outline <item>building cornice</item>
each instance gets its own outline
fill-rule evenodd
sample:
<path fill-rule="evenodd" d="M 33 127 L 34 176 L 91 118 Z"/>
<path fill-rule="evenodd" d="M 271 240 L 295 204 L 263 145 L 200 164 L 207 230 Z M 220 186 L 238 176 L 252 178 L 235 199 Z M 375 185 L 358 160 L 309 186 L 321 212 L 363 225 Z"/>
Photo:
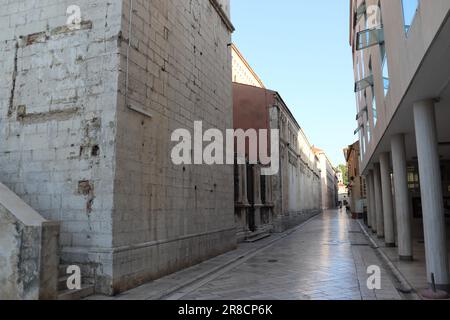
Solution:
<path fill-rule="evenodd" d="M 210 4 L 211 3 L 213 7 L 219 15 L 223 22 L 231 33 L 235 31 L 235 28 L 232 23 L 226 12 L 224 10 L 222 6 L 218 1 L 219 0 L 210 0 Z"/>
<path fill-rule="evenodd" d="M 245 58 L 237 47 L 233 42 L 231 45 L 231 46 L 234 51 L 238 56 L 244 64 L 248 70 L 254 77 L 255 79 L 260 85 L 263 89 L 266 89 L 262 81 L 253 69 Z"/>

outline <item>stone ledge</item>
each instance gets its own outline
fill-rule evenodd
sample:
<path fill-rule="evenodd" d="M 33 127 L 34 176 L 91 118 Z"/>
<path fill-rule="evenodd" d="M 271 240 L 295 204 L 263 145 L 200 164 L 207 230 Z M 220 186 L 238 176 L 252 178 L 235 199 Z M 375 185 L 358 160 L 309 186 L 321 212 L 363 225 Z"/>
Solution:
<path fill-rule="evenodd" d="M 232 23 L 226 12 L 224 11 L 222 7 L 217 0 L 210 0 L 210 2 L 215 10 L 216 10 L 223 22 L 231 33 L 235 31 L 235 28 Z"/>

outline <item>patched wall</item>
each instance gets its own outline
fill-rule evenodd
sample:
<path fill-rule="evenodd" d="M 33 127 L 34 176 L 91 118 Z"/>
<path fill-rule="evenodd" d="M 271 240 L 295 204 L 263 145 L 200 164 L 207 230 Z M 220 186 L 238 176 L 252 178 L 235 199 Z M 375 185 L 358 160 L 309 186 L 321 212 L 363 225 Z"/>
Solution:
<path fill-rule="evenodd" d="M 59 233 L 59 223 L 49 222 L 43 218 L 0 182 L 0 300 L 23 300 L 56 299 L 59 260 L 58 249 Z"/>
<path fill-rule="evenodd" d="M 232 129 L 231 56 L 230 48 L 232 27 L 228 19 L 229 1 L 221 1 L 223 12 L 216 0 L 164 0 L 146 1 L 142 0 L 78 1 L 82 19 L 79 29 L 73 30 L 67 27 L 67 8 L 74 3 L 62 0 L 44 1 L 21 1 L 7 2 L 0 14 L 0 73 L 0 180 L 48 220 L 61 221 L 61 264 L 80 264 L 84 277 L 95 280 L 97 292 L 112 294 L 196 263 L 235 247 L 235 229 L 233 211 L 233 166 L 174 166 L 170 158 L 171 146 L 170 137 L 173 130 L 180 128 L 192 129 L 194 121 L 202 120 L 205 128 Z M 129 29 L 130 3 L 133 4 L 130 38 Z"/>
<path fill-rule="evenodd" d="M 108 253 L 112 245 L 112 209 L 116 122 L 117 81 L 119 64 L 118 43 L 120 35 L 122 2 L 118 0 L 102 1 L 36 1 L 21 0 L 4 2 L 0 15 L 0 71 L 2 75 L 0 79 L 0 180 L 48 220 L 62 221 L 61 231 L 62 263 L 84 264 L 85 276 L 112 277 L 112 261 Z M 67 14 L 68 7 L 74 4 L 79 6 L 82 20 L 78 29 L 68 28 L 67 21 L 71 14 Z"/>
<path fill-rule="evenodd" d="M 114 291 L 121 291 L 125 289 L 191 265 L 234 248 L 235 244 L 233 166 L 218 165 L 176 166 L 171 161 L 171 148 L 177 144 L 170 141 L 173 130 L 184 128 L 192 131 L 195 121 L 203 121 L 204 130 L 214 127 L 223 131 L 232 127 L 231 52 L 231 33 L 209 0 L 160 0 L 156 1 L 134 0 L 131 27 L 131 35 L 129 39 L 129 14 L 131 1 L 124 0 L 123 41 L 121 45 L 120 92 L 118 109 L 117 164 L 115 187 L 114 244 Z M 129 69 L 129 87 L 126 91 L 126 67 L 128 63 Z M 131 111 L 127 106 L 139 109 L 144 112 Z"/>

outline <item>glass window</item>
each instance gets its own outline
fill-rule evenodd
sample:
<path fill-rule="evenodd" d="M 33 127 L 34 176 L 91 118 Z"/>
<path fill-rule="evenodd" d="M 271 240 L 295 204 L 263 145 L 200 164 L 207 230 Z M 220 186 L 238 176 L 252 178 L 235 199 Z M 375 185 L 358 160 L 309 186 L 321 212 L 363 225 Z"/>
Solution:
<path fill-rule="evenodd" d="M 405 31 L 407 34 L 413 22 L 415 16 L 417 12 L 419 4 L 419 0 L 402 0 L 403 10 Z"/>
<path fill-rule="evenodd" d="M 375 92 L 373 85 L 372 87 L 372 110 L 374 126 L 378 125 L 377 124 L 377 106 Z"/>
<path fill-rule="evenodd" d="M 355 80 L 357 81 L 361 80 L 360 72 L 360 68 L 359 59 L 357 58 L 356 64 L 356 68 L 357 76 L 356 74 L 357 79 Z"/>
<path fill-rule="evenodd" d="M 369 118 L 368 112 L 366 107 L 365 115 L 365 126 L 367 135 L 368 143 L 370 143 L 371 139 L 371 130 Z M 367 95 L 365 90 L 364 92 L 364 102 L 367 107 Z M 364 117 L 364 113 L 362 116 Z"/>
<path fill-rule="evenodd" d="M 389 75 L 389 71 L 387 54 L 386 49 L 384 44 L 380 46 L 381 55 L 382 59 L 382 74 L 383 78 L 384 94 L 386 96 L 390 86 Z"/>
<path fill-rule="evenodd" d="M 365 130 L 363 125 L 361 128 L 361 141 L 362 149 L 362 153 L 364 156 L 366 152 L 365 135 Z"/>
<path fill-rule="evenodd" d="M 364 50 L 362 50 L 361 53 L 361 72 L 362 78 L 359 79 L 362 79 L 366 77 L 365 74 L 365 63 L 364 54 Z"/>
<path fill-rule="evenodd" d="M 360 147 L 360 151 L 361 149 L 360 155 L 361 161 L 362 161 L 364 157 L 364 153 L 363 148 L 364 150 L 363 141 L 364 140 L 362 135 L 362 131 L 360 131 L 359 133 Z"/>

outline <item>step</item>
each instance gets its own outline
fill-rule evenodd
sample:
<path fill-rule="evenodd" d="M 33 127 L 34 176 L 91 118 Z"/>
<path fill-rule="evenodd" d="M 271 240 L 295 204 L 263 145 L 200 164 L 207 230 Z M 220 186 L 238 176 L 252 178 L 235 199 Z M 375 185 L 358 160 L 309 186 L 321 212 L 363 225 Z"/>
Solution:
<path fill-rule="evenodd" d="M 92 285 L 83 285 L 81 289 L 79 290 L 66 290 L 61 292 L 58 296 L 58 300 L 72 301 L 75 300 L 81 300 L 85 298 L 94 294 L 94 286 Z"/>
<path fill-rule="evenodd" d="M 67 275 L 67 267 L 68 269 L 69 265 L 61 265 L 60 263 L 58 270 L 58 272 L 59 276 L 63 276 Z"/>
<path fill-rule="evenodd" d="M 268 233 L 261 233 L 263 234 L 256 235 L 245 240 L 246 243 L 253 243 L 269 237 L 272 236 Z"/>
<path fill-rule="evenodd" d="M 58 278 L 58 291 L 61 292 L 67 290 L 67 281 L 69 278 L 69 276 L 62 276 Z"/>

